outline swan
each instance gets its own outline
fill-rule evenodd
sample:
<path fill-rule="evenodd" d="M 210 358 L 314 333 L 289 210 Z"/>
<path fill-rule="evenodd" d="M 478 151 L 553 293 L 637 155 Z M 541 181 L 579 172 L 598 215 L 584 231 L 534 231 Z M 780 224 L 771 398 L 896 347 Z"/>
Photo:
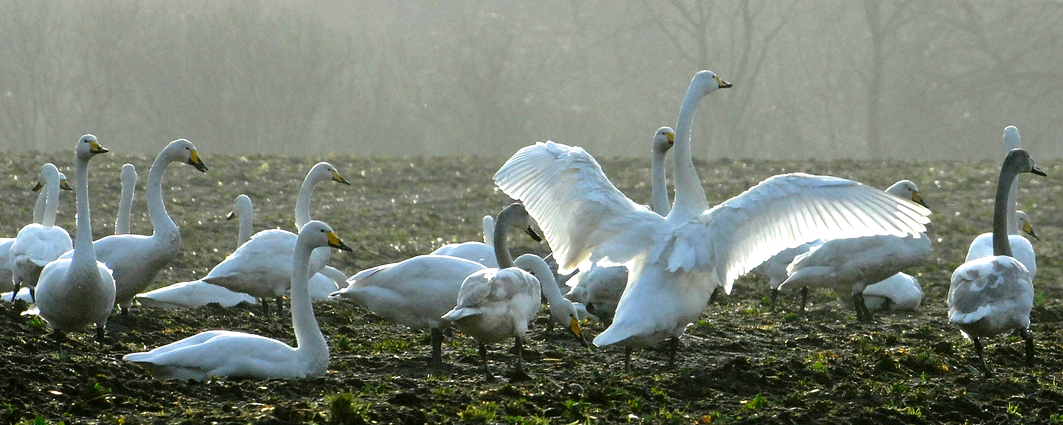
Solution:
<path fill-rule="evenodd" d="M 465 278 L 473 273 L 486 268 L 483 264 L 463 258 L 431 254 L 413 257 L 400 262 L 382 265 L 360 271 L 348 279 L 348 286 L 331 294 L 333 299 L 350 299 L 388 321 L 404 325 L 414 330 L 430 328 L 432 349 L 432 363 L 441 364 L 441 345 L 443 341 L 445 324 L 440 317 L 455 307 L 460 287 Z"/>
<path fill-rule="evenodd" d="M 16 291 L 12 279 L 11 252 L 11 248 L 16 238 L 0 238 L 0 291 L 6 291 L 0 297 L 0 301 L 7 300 L 13 300 L 20 298 L 32 302 L 32 298 L 29 294 L 28 288 L 24 288 Z M 38 184 L 32 189 L 38 193 L 33 212 L 33 223 L 40 223 L 44 220 L 47 194 L 47 191 L 42 191 L 42 186 Z M 59 175 L 60 181 L 60 189 L 65 190 L 72 190 L 68 183 L 64 174 L 60 171 Z"/>
<path fill-rule="evenodd" d="M 115 281 L 110 270 L 104 263 L 97 261 L 92 238 L 88 178 L 88 163 L 91 157 L 109 151 L 100 145 L 94 135 L 86 134 L 80 138 L 75 147 L 76 201 L 76 239 L 71 257 L 54 260 L 46 265 L 40 274 L 36 290 L 36 303 L 39 316 L 47 321 L 58 337 L 64 332 L 80 328 L 95 323 L 97 340 L 102 342 L 106 323 L 115 303 Z"/>
<path fill-rule="evenodd" d="M 1007 229 L 1012 194 L 1009 190 L 1018 174 L 1027 172 L 1041 176 L 1046 176 L 1025 150 L 1017 148 L 1010 151 L 1002 165 L 994 200 L 993 231 L 994 255 L 966 261 L 957 268 L 952 275 L 947 299 L 949 323 L 958 326 L 964 336 L 971 339 L 986 377 L 992 374 L 985 360 L 980 337 L 990 337 L 1013 329 L 1025 339 L 1027 366 L 1032 366 L 1034 354 L 1033 336 L 1029 330 L 1031 309 L 1033 304 L 1033 285 L 1030 273 L 1021 261 L 1012 256 L 1010 239 Z"/>
<path fill-rule="evenodd" d="M 431 252 L 432 255 L 443 255 L 461 258 L 477 262 L 484 265 L 486 267 L 497 268 L 498 266 L 493 245 L 493 235 L 495 231 L 495 225 L 493 217 L 489 215 L 485 215 L 482 220 L 484 242 L 471 241 L 467 242 L 446 244 Z M 530 237 L 538 243 L 542 240 L 534 230 L 532 223 L 514 223 L 513 226 L 521 229 Z"/>
<path fill-rule="evenodd" d="M 310 296 L 313 301 L 322 301 L 330 299 L 331 294 L 339 290 L 340 285 L 346 285 L 347 276 L 342 271 L 330 266 L 325 266 L 310 278 L 309 286 Z"/>
<path fill-rule="evenodd" d="M 1011 246 L 1012 256 L 1022 262 L 1029 272 L 1031 282 L 1035 280 L 1037 272 L 1036 259 L 1036 254 L 1030 241 L 1020 236 L 1017 216 L 1018 178 L 1015 178 L 1011 185 L 1006 207 L 1006 222 L 1008 238 Z M 994 255 L 993 232 L 986 232 L 978 235 L 970 244 L 965 262 L 980 258 Z M 1004 129 L 1003 140 L 1005 152 L 1009 152 L 1020 146 L 1021 139 L 1018 129 L 1014 126 L 1008 126 Z"/>
<path fill-rule="evenodd" d="M 202 280 L 208 283 L 221 286 L 236 292 L 243 292 L 260 299 L 275 298 L 277 303 L 277 310 L 281 310 L 282 297 L 288 288 L 291 271 L 291 257 L 296 239 L 295 233 L 279 229 L 270 229 L 258 232 L 212 269 Z M 295 209 L 295 222 L 297 230 L 310 220 L 310 198 L 315 186 L 322 181 L 333 181 L 344 184 L 350 185 L 332 165 L 326 162 L 320 162 L 311 168 L 305 177 L 299 191 Z M 317 249 L 311 258 L 310 271 L 316 273 L 321 270 L 329 260 L 330 253 L 326 250 Z M 264 313 L 268 315 L 268 302 L 261 302 Z"/>
<path fill-rule="evenodd" d="M 46 163 L 41 168 L 37 184 L 34 189 L 45 193 L 45 207 L 41 223 L 29 223 L 19 231 L 10 249 L 9 259 L 15 293 L 22 285 L 30 289 L 30 298 L 34 298 L 34 290 L 43 267 L 73 247 L 71 238 L 66 230 L 55 224 L 59 200 L 61 180 L 57 167 L 51 163 Z"/>
<path fill-rule="evenodd" d="M 541 303 L 540 295 L 545 295 L 550 302 L 551 321 L 560 322 L 585 345 L 575 307 L 561 296 L 551 270 L 542 258 L 533 254 L 523 254 L 514 261 L 509 253 L 506 230 L 512 222 L 527 220 L 528 213 L 522 204 L 516 203 L 509 206 L 499 213 L 494 234 L 494 244 L 497 260 L 502 268 L 485 268 L 468 275 L 461 284 L 454 307 L 440 318 L 452 323 L 464 333 L 471 336 L 477 341 L 485 373 L 488 379 L 494 379 L 487 365 L 486 344 L 498 342 L 511 336 L 515 338 L 517 358 L 513 376 L 514 380 L 529 379 L 523 367 L 522 351 L 523 339 L 527 332 L 529 323 L 534 319 Z"/>
<path fill-rule="evenodd" d="M 786 269 L 788 276 L 777 289 L 788 289 L 792 287 L 802 287 L 802 311 L 807 297 L 807 287 L 823 287 L 832 288 L 840 298 L 851 297 L 858 321 L 872 321 L 873 317 L 864 300 L 864 290 L 869 285 L 886 279 L 900 271 L 924 263 L 930 252 L 930 240 L 924 233 L 910 237 L 899 237 L 891 235 L 874 235 L 830 240 L 810 247 L 808 252 L 797 255 Z M 916 184 L 908 180 L 901 180 L 887 188 L 885 192 L 900 199 L 908 200 L 927 209 Z M 877 290 L 884 290 L 889 286 L 882 286 Z"/>
<path fill-rule="evenodd" d="M 201 160 L 194 145 L 186 139 L 178 139 L 171 142 L 159 152 L 150 169 L 147 181 L 146 196 L 149 215 L 154 230 L 152 236 L 131 234 L 111 235 L 95 241 L 94 246 L 98 259 L 112 270 L 116 284 L 115 302 L 120 306 L 123 314 L 127 314 L 134 297 L 150 285 L 158 271 L 167 265 L 180 251 L 182 247 L 180 230 L 167 213 L 163 200 L 162 187 L 162 180 L 165 169 L 170 163 L 185 162 L 204 174 L 208 169 Z M 72 255 L 69 250 L 63 257 Z"/>
<path fill-rule="evenodd" d="M 134 197 L 135 187 L 138 177 L 134 164 L 127 163 L 122 166 L 120 178 L 121 184 L 121 191 L 119 204 L 115 224 L 115 234 L 118 235 L 130 233 L 130 220 L 131 208 Z"/>
<path fill-rule="evenodd" d="M 614 313 L 627 281 L 628 269 L 622 265 L 604 266 L 592 262 L 588 267 L 577 272 L 571 279 L 571 288 L 565 296 L 569 300 L 583 304 L 589 313 L 593 314 L 606 324 L 611 323 Z M 671 127 L 664 126 L 659 128 L 652 139 L 651 156 L 651 181 L 652 207 L 655 212 L 663 216 L 667 215 L 671 207 L 667 192 L 665 161 L 667 153 L 674 144 L 675 132 Z"/>
<path fill-rule="evenodd" d="M 715 90 L 732 86 L 710 71 L 701 71 L 693 77 L 677 119 L 674 168 L 675 194 L 673 207 L 665 218 L 626 198 L 605 176 L 597 162 L 583 149 L 552 142 L 539 143 L 519 149 L 495 174 L 494 181 L 503 192 L 525 204 L 533 219 L 540 225 L 564 273 L 585 262 L 603 260 L 627 265 L 631 272 L 611 325 L 593 340 L 596 346 L 648 347 L 671 336 L 673 359 L 679 336 L 703 312 L 711 294 L 719 285 L 728 292 L 736 278 L 779 251 L 818 237 L 826 240 L 857 235 L 888 234 L 902 235 L 923 233 L 929 211 L 918 205 L 896 199 L 882 191 L 846 179 L 797 173 L 774 176 L 741 194 L 710 209 L 691 157 L 690 130 L 698 100 Z"/>
<path fill-rule="evenodd" d="M 123 360 L 141 365 L 163 379 L 186 379 L 205 380 L 215 376 L 249 377 L 262 379 L 277 378 L 287 379 L 319 376 L 326 371 L 329 361 L 329 348 L 316 320 L 308 291 L 309 263 L 312 250 L 318 247 L 330 247 L 351 251 L 333 232 L 328 225 L 319 221 L 311 221 L 302 226 L 294 248 L 290 284 L 292 291 L 291 306 L 292 322 L 298 346 L 293 347 L 276 340 L 252 334 L 222 330 L 204 332 L 147 352 L 131 353 L 123 356 Z"/>
<path fill-rule="evenodd" d="M 878 310 L 899 311 L 914 310 L 920 306 L 924 295 L 922 287 L 914 276 L 899 272 L 883 280 L 867 286 L 863 292 L 865 306 L 872 311 Z M 844 301 L 850 300 L 845 297 L 839 297 Z"/>

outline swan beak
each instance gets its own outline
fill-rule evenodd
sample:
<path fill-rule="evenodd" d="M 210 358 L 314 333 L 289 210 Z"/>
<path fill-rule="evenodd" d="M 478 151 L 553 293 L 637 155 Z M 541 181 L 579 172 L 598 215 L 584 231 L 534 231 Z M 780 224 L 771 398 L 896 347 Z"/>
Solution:
<path fill-rule="evenodd" d="M 199 157 L 197 152 L 195 149 L 191 149 L 189 157 L 188 164 L 193 166 L 197 170 L 204 173 L 208 171 L 208 169 Z"/>
<path fill-rule="evenodd" d="M 227 214 L 226 219 L 228 221 L 234 219 L 236 216 L 235 211 L 232 211 Z"/>
<path fill-rule="evenodd" d="M 577 318 L 572 317 L 570 323 L 570 327 L 569 329 L 577 338 L 584 347 L 589 347 L 589 345 L 582 333 L 582 329 Z"/>
<path fill-rule="evenodd" d="M 670 145 L 674 145 L 675 138 L 675 134 L 674 132 L 670 132 L 666 134 L 666 138 L 668 142 Z"/>
<path fill-rule="evenodd" d="M 1030 222 L 1024 222 L 1023 225 L 1023 231 L 1035 238 L 1035 239 L 1040 240 L 1039 236 L 1036 234 L 1032 225 Z"/>
<path fill-rule="evenodd" d="M 62 178 L 61 180 L 60 178 L 60 189 L 69 191 L 73 190 L 69 184 L 66 178 Z"/>
<path fill-rule="evenodd" d="M 335 248 L 346 251 L 352 251 L 352 249 L 341 241 L 333 232 L 328 232 L 327 235 L 328 241 L 328 245 Z"/>
<path fill-rule="evenodd" d="M 1047 177 L 1047 174 L 1038 166 L 1034 165 L 1032 171 L 1030 171 L 1034 174 Z"/>
<path fill-rule="evenodd" d="M 35 192 L 40 191 L 44 186 L 39 180 L 32 188 L 31 190 Z"/>
<path fill-rule="evenodd" d="M 109 150 L 101 145 L 96 141 L 90 141 L 90 152 L 94 154 L 98 154 L 105 153 L 109 152 Z"/>
<path fill-rule="evenodd" d="M 729 88 L 733 87 L 733 85 L 723 80 L 718 76 L 715 77 L 715 78 L 718 84 L 719 88 Z"/>
<path fill-rule="evenodd" d="M 341 176 L 337 171 L 333 171 L 332 173 L 333 175 L 332 180 L 343 184 L 350 185 L 350 183 Z"/>
<path fill-rule="evenodd" d="M 919 193 L 917 192 L 913 192 L 912 201 L 928 209 L 930 209 L 930 208 L 922 199 Z"/>
<path fill-rule="evenodd" d="M 542 241 L 542 237 L 536 232 L 532 226 L 528 226 L 524 231 L 530 237 L 535 241 L 537 242 L 541 242 Z"/>

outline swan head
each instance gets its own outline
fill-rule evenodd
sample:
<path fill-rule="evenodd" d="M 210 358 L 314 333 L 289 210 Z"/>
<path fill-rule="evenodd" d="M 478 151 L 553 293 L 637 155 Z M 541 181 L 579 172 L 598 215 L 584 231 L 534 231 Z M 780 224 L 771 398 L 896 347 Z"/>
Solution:
<path fill-rule="evenodd" d="M 183 161 L 192 166 L 197 170 L 204 173 L 208 171 L 207 167 L 199 157 L 197 149 L 191 142 L 186 139 L 178 139 L 173 141 L 164 149 L 165 157 L 173 161 Z"/>
<path fill-rule="evenodd" d="M 348 185 L 350 185 L 350 183 L 342 177 L 334 166 L 327 162 L 319 162 L 310 170 L 304 180 L 316 182 L 325 181 L 329 181 L 329 180 Z"/>
<path fill-rule="evenodd" d="M 226 220 L 231 220 L 235 218 L 248 216 L 253 210 L 251 199 L 245 194 L 240 194 L 235 198 L 234 209 L 226 216 Z"/>
<path fill-rule="evenodd" d="M 917 185 L 909 180 L 901 180 L 887 188 L 886 192 L 896 197 L 911 201 L 920 205 L 928 209 L 930 208 L 922 199 Z"/>
<path fill-rule="evenodd" d="M 301 229 L 297 238 L 297 244 L 307 244 L 310 248 L 325 247 L 331 247 L 346 251 L 352 251 L 352 249 L 341 241 L 335 234 L 330 226 L 323 222 L 315 220 L 311 220 Z"/>
<path fill-rule="evenodd" d="M 537 225 L 528 213 L 524 205 L 518 202 L 508 206 L 499 213 L 496 223 L 507 222 L 513 227 L 519 228 L 536 242 L 541 242 L 542 238 L 536 230 Z M 503 217 L 507 217 L 504 221 Z"/>
<path fill-rule="evenodd" d="M 55 165 L 50 163 L 43 164 L 38 177 L 38 180 L 33 187 L 31 191 L 39 191 L 49 183 L 52 182 L 56 182 L 60 185 L 61 189 L 65 182 L 65 178 Z M 65 189 L 69 190 L 69 185 L 67 185 Z"/>
<path fill-rule="evenodd" d="M 1048 176 L 1045 172 L 1038 167 L 1027 151 L 1021 148 L 1015 148 L 1010 151 L 1005 159 L 1003 168 L 1012 170 L 1017 173 L 1024 173 L 1028 172 L 1040 176 Z"/>
<path fill-rule="evenodd" d="M 65 190 L 72 191 L 73 189 L 69 184 L 67 179 L 64 173 L 60 172 L 59 175 L 59 185 L 60 189 Z"/>
<path fill-rule="evenodd" d="M 1015 213 L 1015 217 L 1018 222 L 1020 229 L 1031 236 L 1038 240 L 1039 240 L 1039 236 L 1035 232 L 1031 222 L 1027 214 L 1024 211 L 1018 210 Z"/>
<path fill-rule="evenodd" d="M 718 89 L 725 88 L 730 88 L 734 85 L 725 81 L 713 72 L 708 70 L 702 70 L 695 74 L 690 85 L 691 89 L 695 89 L 693 93 L 702 97 Z"/>
<path fill-rule="evenodd" d="M 1003 136 L 1003 140 L 1004 146 L 1007 151 L 1020 147 L 1021 138 L 1018 129 L 1014 126 L 1008 126 L 1004 128 Z"/>
<path fill-rule="evenodd" d="M 110 151 L 98 143 L 97 137 L 91 134 L 85 134 L 79 140 L 75 148 L 76 157 L 80 159 L 87 159 L 99 154 L 108 152 Z"/>
<path fill-rule="evenodd" d="M 138 176 L 135 169 L 135 165 L 127 163 L 122 166 L 120 179 L 123 185 L 131 185 L 135 184 Z"/>
<path fill-rule="evenodd" d="M 663 154 L 664 153 L 671 149 L 675 141 L 675 131 L 670 127 L 665 126 L 658 129 L 655 134 L 653 140 L 653 148 L 655 152 Z"/>

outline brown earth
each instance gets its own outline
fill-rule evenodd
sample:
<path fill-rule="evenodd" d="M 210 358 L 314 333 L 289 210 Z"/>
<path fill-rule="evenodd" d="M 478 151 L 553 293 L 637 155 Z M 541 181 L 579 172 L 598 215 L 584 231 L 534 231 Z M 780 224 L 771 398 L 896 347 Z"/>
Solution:
<path fill-rule="evenodd" d="M 348 302 L 318 302 L 314 308 L 331 348 L 332 362 L 325 376 L 306 380 L 214 379 L 206 382 L 158 381 L 140 367 L 120 361 L 123 354 L 153 348 L 202 331 L 219 328 L 251 332 L 294 343 L 289 319 L 262 316 L 257 306 L 205 307 L 181 312 L 136 307 L 130 316 L 112 315 L 107 344 L 96 344 L 90 332 L 71 333 L 61 355 L 46 323 L 19 314 L 27 305 L 0 303 L 0 423 L 259 423 L 848 423 L 1063 423 L 1063 347 L 1060 237 L 1063 161 L 1041 161 L 1048 178 L 1023 178 L 1020 206 L 1031 214 L 1040 236 L 1036 303 L 1032 316 L 1038 361 L 1033 369 L 1023 367 L 1022 339 L 1009 335 L 987 340 L 986 356 L 997 376 L 983 380 L 970 342 L 946 322 L 945 296 L 952 270 L 961 262 L 972 236 L 990 228 L 991 198 L 999 164 L 995 161 L 969 163 L 876 161 L 792 162 L 718 160 L 697 165 L 712 202 L 723 200 L 775 173 L 801 171 L 851 178 L 880 188 L 904 177 L 916 182 L 935 213 L 929 234 L 935 242 L 931 259 L 909 273 L 919 277 L 927 296 L 916 312 L 881 315 L 877 323 L 861 324 L 827 292 L 814 292 L 808 312 L 794 312 L 795 296 L 787 295 L 780 310 L 769 310 L 766 283 L 746 277 L 737 282 L 733 292 L 710 307 L 683 337 L 678 366 L 669 370 L 665 349 L 636 351 L 633 370 L 624 370 L 621 349 L 587 350 L 559 331 L 545 332 L 545 313 L 534 322 L 525 354 L 532 381 L 512 383 L 501 377 L 513 365 L 508 343 L 492 346 L 489 356 L 498 379 L 489 382 L 479 371 L 479 358 L 472 340 L 457 333 L 444 344 L 444 367 L 431 367 L 428 335 L 391 324 Z M 445 242 L 480 239 L 480 216 L 495 213 L 511 201 L 492 187 L 491 176 L 503 158 L 374 159 L 333 156 L 328 158 L 353 185 L 320 185 L 314 195 L 313 216 L 330 223 L 354 252 L 333 254 L 332 265 L 349 273 L 424 253 Z M 302 178 L 317 159 L 290 157 L 220 157 L 200 152 L 211 171 L 204 175 L 180 164 L 171 165 L 165 180 L 167 208 L 183 231 L 184 253 L 155 279 L 158 286 L 201 277 L 231 250 L 236 224 L 223 220 L 237 194 L 246 192 L 256 203 L 256 228 L 291 228 L 294 197 Z M 32 182 L 42 162 L 53 161 L 69 174 L 72 155 L 21 154 L 0 159 L 0 190 L 10 201 L 0 205 L 0 234 L 12 237 L 31 214 Z M 121 163 L 133 162 L 141 173 L 133 232 L 150 234 L 142 191 L 151 157 L 111 154 L 91 164 L 94 230 L 98 238 L 112 231 Z M 603 169 L 630 198 L 648 203 L 648 160 L 603 160 Z M 73 233 L 74 197 L 64 193 L 59 223 Z M 522 241 L 516 249 L 544 254 L 548 247 Z M 602 330 L 601 325 L 589 325 L 590 337 Z"/>

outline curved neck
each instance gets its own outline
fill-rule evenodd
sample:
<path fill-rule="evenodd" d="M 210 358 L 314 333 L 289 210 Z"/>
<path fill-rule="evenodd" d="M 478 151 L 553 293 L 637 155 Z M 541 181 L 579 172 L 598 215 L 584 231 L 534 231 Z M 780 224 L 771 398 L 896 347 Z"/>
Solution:
<path fill-rule="evenodd" d="M 1009 186 L 1006 216 L 1006 226 L 1007 234 L 1012 235 L 1018 235 L 1019 231 L 1016 214 L 1017 206 L 1017 201 L 1019 181 L 1018 177 L 1015 175 L 1012 182 Z"/>
<path fill-rule="evenodd" d="M 542 295 L 547 299 L 549 305 L 554 308 L 567 300 L 561 294 L 556 280 L 553 273 L 543 259 L 533 254 L 525 254 L 518 257 L 515 261 L 515 265 L 530 272 L 537 278 L 540 283 Z"/>
<path fill-rule="evenodd" d="M 655 212 L 660 215 L 665 216 L 669 214 L 671 207 L 668 199 L 665 165 L 665 157 L 666 153 L 653 148 L 651 156 L 651 179 L 652 207 Z"/>
<path fill-rule="evenodd" d="M 1009 218 L 1009 209 L 1014 212 L 1014 205 L 1011 198 L 1012 184 L 1018 175 L 1012 168 L 1005 165 L 1001 170 L 998 183 L 994 205 L 993 228 L 993 249 L 994 255 L 1001 256 L 1012 256 L 1008 234 L 1008 220 L 1014 225 L 1014 220 Z"/>
<path fill-rule="evenodd" d="M 669 215 L 679 214 L 683 217 L 687 217 L 702 211 L 708 207 L 707 199 L 693 163 L 690 137 L 692 125 L 698 104 L 702 96 L 698 90 L 694 89 L 692 80 L 692 87 L 687 92 L 682 103 L 676 126 L 676 139 L 673 148 L 675 152 L 674 164 L 675 194 L 674 204 Z"/>
<path fill-rule="evenodd" d="M 71 261 L 73 265 L 83 265 L 83 267 L 94 267 L 97 260 L 93 246 L 89 200 L 88 171 L 88 158 L 76 158 L 75 174 L 77 180 L 75 189 L 76 203 L 76 232 Z"/>
<path fill-rule="evenodd" d="M 60 189 L 59 187 L 60 183 L 58 175 L 54 176 L 49 176 L 42 191 L 45 193 L 45 204 L 43 213 L 40 224 L 47 227 L 54 226 L 57 214 L 58 204 Z"/>
<path fill-rule="evenodd" d="M 317 181 L 311 179 L 309 173 L 306 179 L 305 178 L 299 190 L 295 208 L 295 224 L 297 231 L 301 230 L 303 226 L 311 220 L 310 211 L 310 199 L 317 183 Z"/>
<path fill-rule="evenodd" d="M 45 190 L 38 191 L 38 196 L 35 203 L 33 215 L 33 222 L 39 224 L 43 222 L 44 212 L 45 214 L 46 198 L 47 196 Z"/>
<path fill-rule="evenodd" d="M 507 235 L 507 229 L 511 226 L 514 219 L 514 215 L 511 209 L 507 208 L 498 214 L 493 233 L 493 245 L 499 269 L 514 267 L 514 261 L 509 251 Z"/>
<path fill-rule="evenodd" d="M 236 247 L 239 247 L 249 240 L 252 234 L 253 228 L 253 209 L 247 209 L 246 211 L 242 211 L 238 218 L 239 222 L 239 226 Z"/>
<path fill-rule="evenodd" d="M 483 217 L 482 223 L 483 235 L 484 243 L 489 246 L 493 246 L 495 240 L 493 240 L 495 231 L 494 218 L 488 214 Z"/>
<path fill-rule="evenodd" d="M 150 169 L 146 189 L 146 198 L 148 211 L 153 227 L 153 236 L 162 233 L 177 234 L 179 238 L 179 230 L 168 214 L 165 207 L 163 199 L 161 182 L 167 165 L 172 161 L 166 159 L 162 153 L 156 158 Z"/>
<path fill-rule="evenodd" d="M 126 234 L 130 233 L 130 222 L 131 208 L 134 197 L 136 175 L 128 173 L 125 167 L 123 168 L 120 201 L 115 223 L 115 234 Z"/>
<path fill-rule="evenodd" d="M 309 260 L 312 249 L 305 244 L 297 241 L 294 251 L 291 284 L 291 307 L 292 321 L 297 343 L 297 350 L 315 352 L 322 350 L 327 353 L 328 349 L 327 344 L 321 332 L 314 313 L 309 293 Z"/>

